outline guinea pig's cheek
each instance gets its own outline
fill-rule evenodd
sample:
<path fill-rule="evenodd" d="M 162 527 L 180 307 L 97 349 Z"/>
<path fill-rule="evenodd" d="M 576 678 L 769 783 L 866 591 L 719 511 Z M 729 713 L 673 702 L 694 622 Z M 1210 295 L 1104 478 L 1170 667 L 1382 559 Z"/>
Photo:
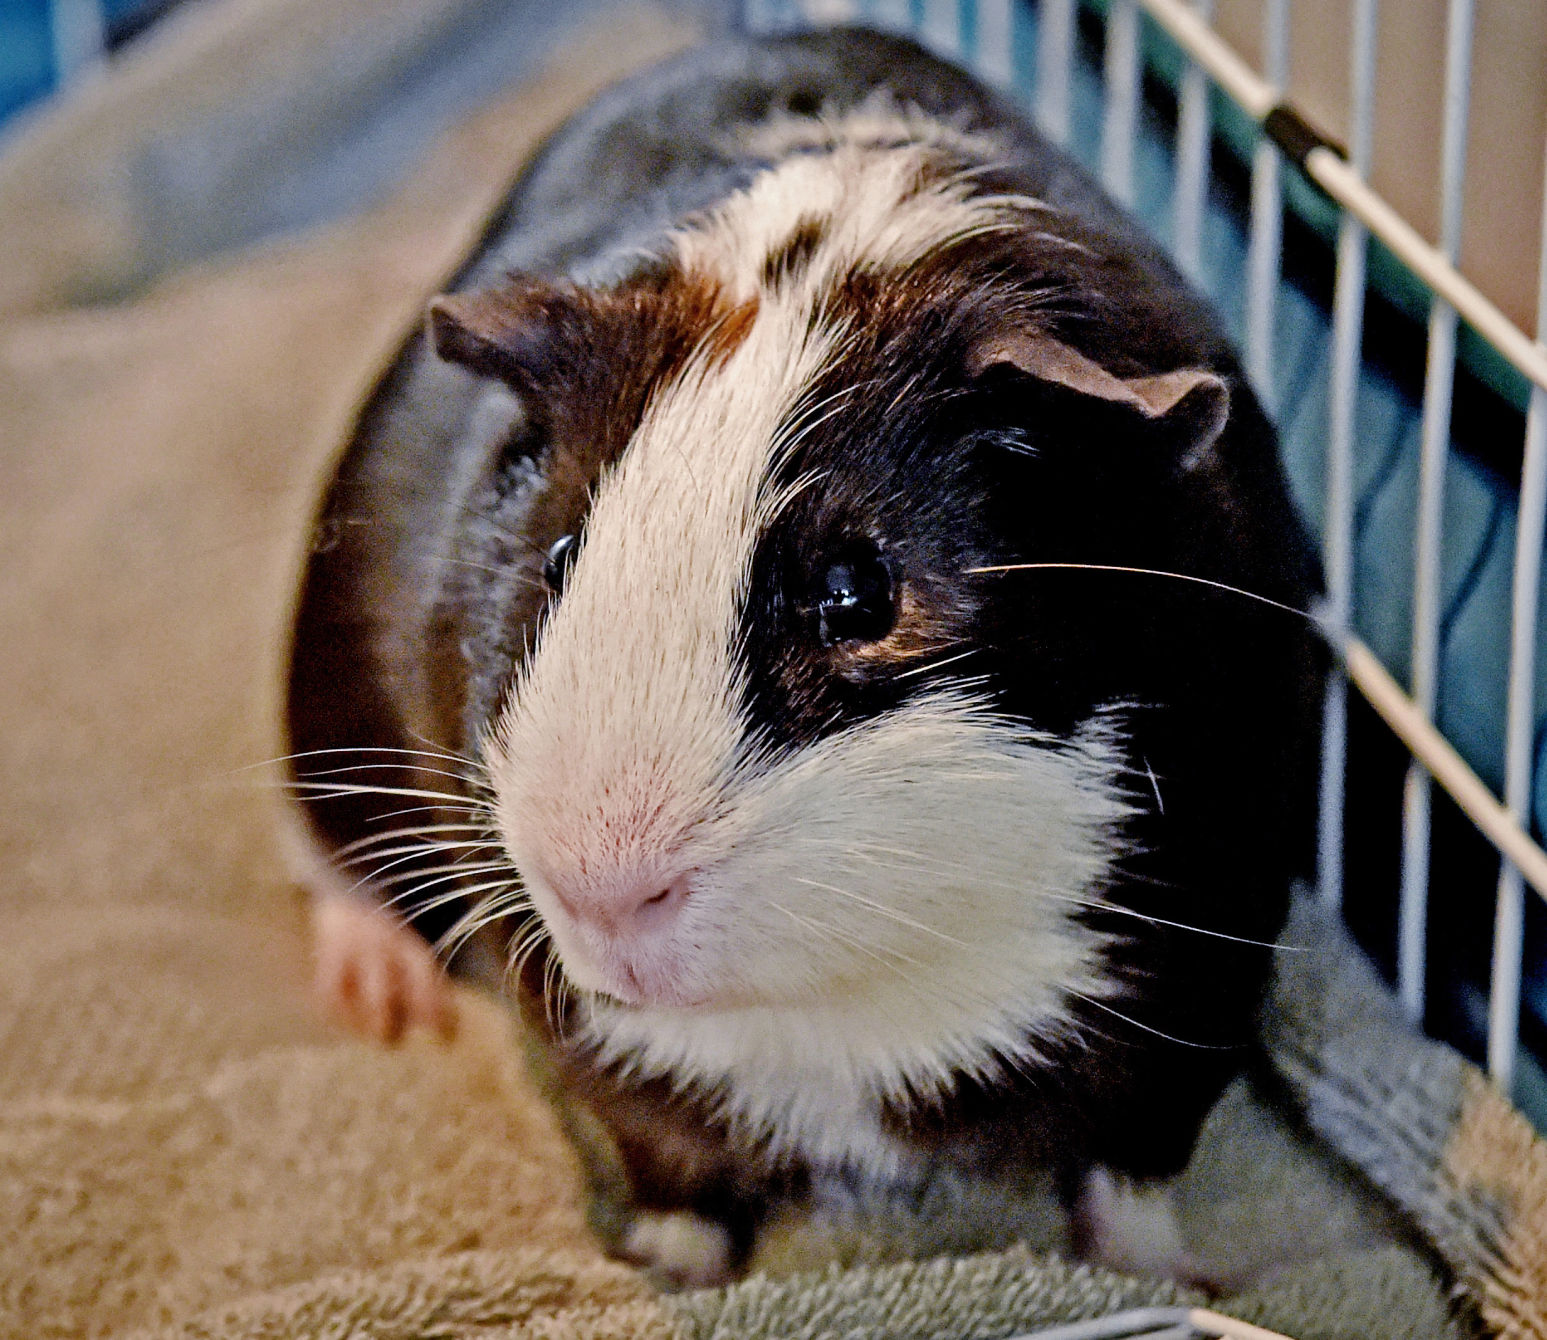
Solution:
<path fill-rule="evenodd" d="M 545 918 L 561 966 L 567 980 L 579 989 L 591 991 L 606 991 L 608 984 L 605 975 L 579 944 L 577 934 L 560 918 Z"/>

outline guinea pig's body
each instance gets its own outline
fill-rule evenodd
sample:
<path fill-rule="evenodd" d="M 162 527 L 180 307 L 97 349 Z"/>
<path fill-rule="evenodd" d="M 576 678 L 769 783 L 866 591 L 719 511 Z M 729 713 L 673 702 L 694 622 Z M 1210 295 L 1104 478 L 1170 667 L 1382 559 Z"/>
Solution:
<path fill-rule="evenodd" d="M 1092 1167 L 1139 1179 L 1174 1173 L 1243 1052 L 1311 822 L 1305 764 L 1314 745 L 1318 660 L 1306 621 L 1216 583 L 1303 610 L 1316 580 L 1277 466 L 1273 434 L 1208 313 L 1131 223 L 1000 100 L 909 44 L 844 32 L 709 48 L 613 91 L 558 134 L 520 181 L 481 250 L 370 400 L 322 512 L 295 631 L 289 723 L 312 836 L 337 870 L 433 938 L 469 924 L 515 966 L 508 979 L 572 1099 L 610 1130 L 641 1208 L 691 1211 L 724 1226 L 732 1254 L 743 1251 L 771 1196 L 827 1174 L 903 1183 L 926 1164 L 1043 1166 L 1071 1199 Z"/>

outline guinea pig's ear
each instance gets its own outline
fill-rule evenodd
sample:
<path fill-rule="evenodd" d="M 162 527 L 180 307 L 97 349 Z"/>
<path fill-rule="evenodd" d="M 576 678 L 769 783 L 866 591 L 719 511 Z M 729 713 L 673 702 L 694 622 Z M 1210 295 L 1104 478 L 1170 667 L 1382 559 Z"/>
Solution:
<path fill-rule="evenodd" d="M 532 281 L 513 281 L 502 289 L 442 295 L 431 301 L 428 312 L 429 335 L 435 352 L 443 359 L 465 367 L 479 375 L 502 380 L 520 392 L 533 392 L 543 380 L 553 360 L 552 338 L 555 309 L 563 305 L 563 296 L 557 289 Z"/>
<path fill-rule="evenodd" d="M 1229 387 L 1218 374 L 1206 368 L 1189 368 L 1131 378 L 1120 378 L 1065 343 L 1041 332 L 1016 329 L 994 333 L 981 341 L 970 354 L 968 372 L 978 378 L 998 369 L 1008 369 L 1120 410 L 1131 411 L 1163 431 L 1163 436 L 1178 447 L 1183 468 L 1192 468 L 1205 457 L 1227 423 L 1230 405 Z"/>

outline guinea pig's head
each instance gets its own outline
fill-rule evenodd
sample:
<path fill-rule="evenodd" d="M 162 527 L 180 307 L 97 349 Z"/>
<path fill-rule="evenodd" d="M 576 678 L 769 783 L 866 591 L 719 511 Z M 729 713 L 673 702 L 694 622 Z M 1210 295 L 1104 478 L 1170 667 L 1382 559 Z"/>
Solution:
<path fill-rule="evenodd" d="M 1034 201 L 986 195 L 919 146 L 849 146 L 795 157 L 677 235 L 663 263 L 604 289 L 517 278 L 499 289 L 438 300 L 431 323 L 440 354 L 512 385 L 527 408 L 542 497 L 528 512 L 528 607 L 511 615 L 527 644 L 486 735 L 499 834 L 572 984 L 634 1008 L 692 1012 L 816 1006 L 929 1016 L 940 1035 L 921 1045 L 947 1051 L 963 1038 L 1051 1026 L 1069 993 L 1102 995 L 1101 938 L 1080 920 L 1123 851 L 1131 760 L 1111 688 L 1080 680 L 1081 635 L 1045 628 L 1025 586 L 986 570 L 1054 551 L 1075 558 L 1097 511 L 1069 491 L 1116 480 L 1137 498 L 1165 473 L 1154 461 L 1205 448 L 1224 423 L 1224 383 L 1196 369 L 1123 379 L 1077 351 L 1058 332 L 1077 312 L 1070 267 L 1086 249 L 1051 233 L 1049 213 Z"/>

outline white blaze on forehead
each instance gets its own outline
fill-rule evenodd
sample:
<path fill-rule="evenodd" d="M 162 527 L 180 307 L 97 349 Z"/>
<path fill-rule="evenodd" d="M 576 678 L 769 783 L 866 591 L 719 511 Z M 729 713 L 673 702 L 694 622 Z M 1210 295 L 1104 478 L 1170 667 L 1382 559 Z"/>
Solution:
<path fill-rule="evenodd" d="M 707 215 L 702 223 L 677 235 L 677 254 L 688 271 L 715 275 L 735 300 L 752 299 L 763 286 L 763 263 L 809 221 L 820 224 L 824 234 L 799 285 L 809 301 L 819 302 L 832 285 L 855 267 L 903 271 L 950 241 L 1024 224 L 1028 212 L 1046 208 L 1030 197 L 978 194 L 972 177 L 955 165 L 964 159 L 987 163 L 995 156 L 993 143 L 902 112 L 866 108 L 835 121 L 801 120 L 767 129 L 754 138 L 754 146 L 791 155 Z"/>
<path fill-rule="evenodd" d="M 770 502 L 764 485 L 781 425 L 827 358 L 833 340 L 796 303 L 766 303 L 739 346 L 718 361 L 701 352 L 677 380 L 659 390 L 617 466 L 601 480 L 586 522 L 579 555 L 498 726 L 491 756 L 501 822 L 516 865 L 530 875 L 524 861 L 555 879 L 602 880 L 635 872 L 646 875 L 716 806 L 743 741 L 735 632 L 755 541 Z"/>
<path fill-rule="evenodd" d="M 657 388 L 627 449 L 597 489 L 579 558 L 497 727 L 490 758 L 510 853 L 524 873 L 592 881 L 631 869 L 642 877 L 721 802 L 742 741 L 734 635 L 756 537 L 775 504 L 766 485 L 781 446 L 778 434 L 822 369 L 841 352 L 844 317 L 829 310 L 832 285 L 854 266 L 904 267 L 954 237 L 1003 225 L 1015 210 L 1001 198 L 972 198 L 969 182 L 941 171 L 941 147 L 930 142 L 878 148 L 870 139 L 883 133 L 896 140 L 912 123 L 869 113 L 824 128 L 833 139 L 824 152 L 797 153 L 673 238 L 685 281 L 716 283 L 729 307 L 752 304 L 756 316 L 728 356 L 712 357 L 706 347 L 672 382 Z M 810 215 L 822 218 L 824 235 L 799 282 L 770 291 L 761 282 L 766 256 Z"/>

